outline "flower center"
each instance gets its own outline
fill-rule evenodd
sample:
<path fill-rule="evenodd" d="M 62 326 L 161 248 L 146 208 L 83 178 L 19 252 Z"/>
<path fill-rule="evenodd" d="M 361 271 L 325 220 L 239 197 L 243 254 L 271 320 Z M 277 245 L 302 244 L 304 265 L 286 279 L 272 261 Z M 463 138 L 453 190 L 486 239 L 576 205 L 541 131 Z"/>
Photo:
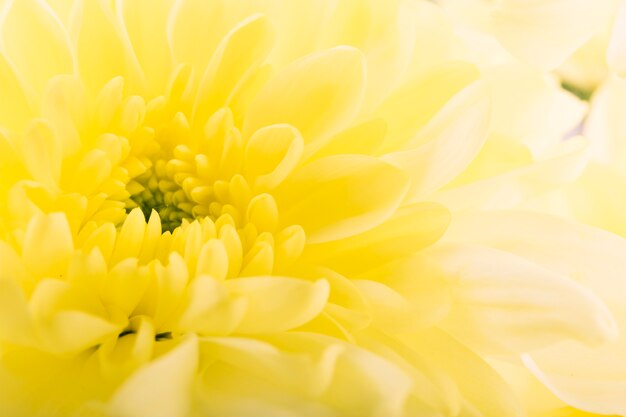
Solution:
<path fill-rule="evenodd" d="M 146 170 L 143 174 L 136 178 L 133 184 L 130 188 L 131 195 L 130 200 L 133 202 L 127 205 L 131 210 L 135 204 L 142 210 L 147 222 L 153 210 L 157 212 L 160 218 L 163 232 L 172 231 L 181 225 L 182 219 L 194 219 L 192 212 L 193 204 L 188 198 L 186 194 L 181 188 L 168 174 L 166 160 L 161 158 L 156 160 L 150 168 Z"/>

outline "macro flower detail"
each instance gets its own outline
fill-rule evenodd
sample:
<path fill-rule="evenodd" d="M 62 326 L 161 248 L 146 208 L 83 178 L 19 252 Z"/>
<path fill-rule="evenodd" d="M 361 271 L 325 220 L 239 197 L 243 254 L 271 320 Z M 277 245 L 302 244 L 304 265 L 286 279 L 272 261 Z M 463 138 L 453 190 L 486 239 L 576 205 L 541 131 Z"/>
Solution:
<path fill-rule="evenodd" d="M 509 56 L 503 61 L 483 59 L 472 44 L 458 37 L 444 7 L 425 1 L 320 1 L 120 0 L 10 0 L 0 2 L 0 298 L 0 414 L 11 416 L 189 417 L 194 416 L 523 416 L 526 410 L 493 363 L 499 360 L 522 361 L 533 371 L 533 354 L 564 341 L 594 346 L 618 338 L 619 326 L 599 295 L 573 279 L 574 275 L 488 233 L 499 214 L 570 181 L 581 173 L 586 152 L 581 138 L 560 139 L 581 121 L 587 107 L 548 76 Z M 550 119 L 564 105 L 568 114 Z"/>

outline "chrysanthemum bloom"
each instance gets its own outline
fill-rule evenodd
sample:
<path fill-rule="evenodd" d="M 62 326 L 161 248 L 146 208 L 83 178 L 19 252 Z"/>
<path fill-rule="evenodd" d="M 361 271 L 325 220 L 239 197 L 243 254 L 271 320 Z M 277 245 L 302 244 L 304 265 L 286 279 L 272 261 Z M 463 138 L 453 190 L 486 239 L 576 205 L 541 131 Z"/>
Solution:
<path fill-rule="evenodd" d="M 504 381 L 477 355 L 449 334 L 456 335 L 470 346 L 515 354 L 567 338 L 598 343 L 615 333 L 613 318 L 598 298 L 578 285 L 510 255 L 475 247 L 446 247 L 421 255 L 420 250 L 438 240 L 448 226 L 450 211 L 434 199 L 462 210 L 491 204 L 503 193 L 516 200 L 530 193 L 526 182 L 558 183 L 576 165 L 569 156 L 534 165 L 526 144 L 516 142 L 522 123 L 508 111 L 496 110 L 497 122 L 490 128 L 492 100 L 521 117 L 529 110 L 488 92 L 484 84 L 505 84 L 512 67 L 481 68 L 455 59 L 463 55 L 451 30 L 431 24 L 443 16 L 428 2 L 341 2 L 99 1 L 52 2 L 17 0 L 5 3 L 0 26 L 0 127 L 0 238 L 0 412 L 10 416 L 276 416 L 280 415 L 341 416 L 517 416 L 523 413 Z M 568 120 L 541 133 L 558 137 Z M 523 132 L 530 144 L 543 137 L 539 132 Z M 540 76 L 540 90 L 554 91 Z M 504 166 L 493 166 L 505 154 Z M 546 301 L 561 296 L 561 304 Z"/>

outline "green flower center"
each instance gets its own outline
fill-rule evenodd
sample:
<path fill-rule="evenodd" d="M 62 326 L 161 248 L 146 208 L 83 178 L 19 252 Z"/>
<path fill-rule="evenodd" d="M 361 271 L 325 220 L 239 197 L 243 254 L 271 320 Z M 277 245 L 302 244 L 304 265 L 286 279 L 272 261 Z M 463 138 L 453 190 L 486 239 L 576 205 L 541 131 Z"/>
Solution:
<path fill-rule="evenodd" d="M 136 206 L 140 207 L 147 221 L 153 210 L 157 212 L 160 218 L 163 232 L 172 231 L 181 225 L 183 219 L 193 220 L 192 208 L 196 205 L 189 200 L 186 194 L 167 172 L 167 162 L 163 159 L 158 159 L 151 168 L 147 169 L 143 174 L 134 179 L 136 184 L 131 191 L 129 210 Z"/>

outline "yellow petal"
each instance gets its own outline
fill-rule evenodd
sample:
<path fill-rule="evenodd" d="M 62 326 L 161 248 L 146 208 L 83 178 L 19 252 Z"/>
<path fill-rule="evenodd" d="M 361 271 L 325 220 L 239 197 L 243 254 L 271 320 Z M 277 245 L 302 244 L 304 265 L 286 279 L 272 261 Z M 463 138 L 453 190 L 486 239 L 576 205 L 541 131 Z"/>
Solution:
<path fill-rule="evenodd" d="M 110 415 L 122 417 L 143 417 L 147 415 L 158 417 L 164 417 L 183 416 L 188 414 L 191 408 L 192 383 L 197 370 L 198 358 L 198 343 L 196 338 L 190 336 L 180 342 L 180 344 L 167 353 L 137 371 L 116 391 L 110 403 Z"/>
<path fill-rule="evenodd" d="M 156 302 L 156 307 L 152 314 L 156 331 L 168 330 L 183 298 L 186 287 L 189 280 L 189 275 L 184 261 L 181 256 L 174 252 L 170 254 L 167 266 L 155 265 L 156 282 L 153 280 L 148 283 L 156 286 L 156 293 L 148 294 L 146 291 L 146 296 L 151 296 L 154 298 L 150 301 Z"/>
<path fill-rule="evenodd" d="M 112 165 L 110 160 L 104 151 L 98 149 L 94 149 L 86 153 L 80 162 L 70 174 L 64 176 L 65 184 L 62 184 L 66 190 L 78 192 L 84 195 L 89 195 L 98 190 L 106 180 L 110 179 L 112 169 Z"/>
<path fill-rule="evenodd" d="M 453 303 L 452 286 L 442 275 L 436 259 L 432 261 L 427 250 L 396 261 L 382 264 L 359 277 L 384 285 L 387 289 L 381 289 L 381 294 L 376 294 L 376 284 L 358 284 L 359 288 L 364 290 L 369 297 L 371 303 L 378 304 L 373 306 L 378 315 L 388 318 L 388 323 L 380 328 L 401 332 L 413 331 L 428 328 L 441 322 L 448 314 Z M 400 295 L 404 301 L 393 305 L 392 299 Z M 386 303 L 389 307 L 388 314 L 380 308 Z M 388 297 L 383 297 L 383 292 L 387 292 Z"/>
<path fill-rule="evenodd" d="M 241 271 L 239 277 L 254 276 L 271 275 L 273 270 L 274 262 L 274 255 L 273 246 L 271 242 L 264 241 L 260 239 L 257 239 L 244 258 Z"/>
<path fill-rule="evenodd" d="M 149 318 L 144 316 L 135 316 L 130 321 L 123 334 L 109 339 L 99 347 L 97 354 L 102 372 L 106 377 L 114 379 L 122 377 L 124 378 L 139 367 L 147 363 L 152 358 L 155 335 L 154 326 Z"/>
<path fill-rule="evenodd" d="M 396 364 L 367 350 L 354 347 L 347 350 L 338 360 L 332 382 L 325 395 L 327 401 L 336 407 L 343 413 L 347 415 L 354 413 L 355 415 L 372 417 L 377 416 L 396 416 L 401 415 L 406 404 L 413 382 L 409 374 Z"/>
<path fill-rule="evenodd" d="M 141 251 L 142 246 L 146 229 L 146 225 L 145 218 L 140 208 L 134 208 L 126 219 L 117 237 L 115 247 L 111 259 L 111 264 L 113 265 L 122 260 L 128 258 L 138 257 Z"/>
<path fill-rule="evenodd" d="M 393 289 L 379 282 L 367 280 L 353 280 L 354 283 L 364 299 L 372 315 L 372 325 L 376 327 L 392 334 L 399 331 L 405 331 L 407 327 L 411 327 L 410 323 L 414 315 L 413 307 L 404 296 Z"/>
<path fill-rule="evenodd" d="M 133 311 L 144 294 L 149 281 L 149 276 L 145 270 L 140 270 L 137 265 L 137 260 L 134 258 L 128 258 L 116 264 L 100 284 L 100 294 L 102 302 L 109 308 L 122 313 L 127 316 Z"/>
<path fill-rule="evenodd" d="M 50 127 L 43 121 L 35 120 L 30 126 L 21 143 L 21 147 L 25 164 L 33 179 L 40 182 L 51 189 L 55 190 L 60 180 L 62 151 L 60 144 Z"/>
<path fill-rule="evenodd" d="M 172 66 L 171 57 L 165 29 L 170 10 L 175 0 L 168 0 L 156 2 L 148 0 L 122 0 L 117 3 L 117 11 L 129 37 L 135 54 L 145 74 L 150 87 L 153 94 L 164 93 L 163 88 L 167 83 Z"/>
<path fill-rule="evenodd" d="M 30 107 L 25 94 L 21 83 L 17 77 L 13 67 L 9 64 L 4 56 L 0 53 L 0 88 L 3 93 L 4 99 L 0 101 L 0 126 L 10 129 L 17 129 L 21 130 L 29 119 L 31 115 Z"/>
<path fill-rule="evenodd" d="M 451 376 L 437 366 L 428 355 L 416 349 L 412 341 L 407 342 L 411 337 L 392 337 L 382 332 L 365 330 L 358 338 L 359 345 L 399 365 L 398 358 L 413 367 L 411 374 L 413 389 L 406 405 L 405 415 L 461 415 L 460 410 L 464 399 L 460 394 L 459 390 Z M 421 333 L 409 333 L 422 336 Z"/>
<path fill-rule="evenodd" d="M 246 211 L 246 215 L 247 221 L 255 225 L 259 232 L 273 232 L 275 229 L 278 222 L 278 210 L 274 198 L 268 194 L 261 194 L 254 197 L 250 202 Z"/>
<path fill-rule="evenodd" d="M 296 224 L 285 228 L 275 235 L 274 255 L 275 259 L 275 265 L 276 273 L 288 267 L 299 258 L 306 244 L 306 236 L 302 228 Z"/>
<path fill-rule="evenodd" d="M 20 179 L 22 179 L 27 176 L 23 161 L 19 158 L 15 147 L 1 131 L 0 134 L 0 193 L 4 194 L 8 189 Z"/>
<path fill-rule="evenodd" d="M 217 109 L 228 104 L 238 88 L 245 84 L 247 77 L 251 76 L 262 63 L 268 54 L 273 42 L 273 31 L 266 16 L 256 14 L 249 17 L 237 25 L 225 36 L 216 50 L 201 80 L 194 108 L 194 118 L 203 123 L 205 119 Z M 245 50 L 245 54 L 240 53 Z"/>
<path fill-rule="evenodd" d="M 32 272 L 40 277 L 54 277 L 56 278 L 64 276 L 72 253 L 74 248 L 72 236 L 68 222 L 64 214 L 60 213 L 54 213 L 47 215 L 40 215 L 35 217 L 29 224 L 24 237 L 22 253 L 25 264 Z"/>
<path fill-rule="evenodd" d="M 380 107 L 377 111 L 378 116 L 383 118 L 387 124 L 388 130 L 383 146 L 384 152 L 392 152 L 413 138 L 420 129 L 457 93 L 477 79 L 479 75 L 477 68 L 470 64 L 463 62 L 451 62 L 444 65 L 438 66 L 416 80 L 397 89 Z"/>
<path fill-rule="evenodd" d="M 328 282 L 324 280 L 313 282 L 298 279 L 279 277 L 254 277 L 250 278 L 233 279 L 225 281 L 225 287 L 230 291 L 231 295 L 245 298 L 248 302 L 248 309 L 237 330 L 242 333 L 282 332 L 301 325 L 312 319 L 320 313 L 326 303 L 329 292 Z"/>
<path fill-rule="evenodd" d="M 234 227 L 230 225 L 224 225 L 219 232 L 219 238 L 223 243 L 229 256 L 228 274 L 228 278 L 236 276 L 239 272 L 242 264 L 243 256 L 243 250 L 241 241 Z"/>
<path fill-rule="evenodd" d="M 359 274 L 384 264 L 395 259 L 399 259 L 416 252 L 434 243 L 443 235 L 450 220 L 450 215 L 447 209 L 440 205 L 432 203 L 419 203 L 400 208 L 390 219 L 368 231 L 344 239 L 318 244 L 308 244 L 304 256 L 316 262 L 320 262 L 340 272 L 352 275 Z"/>
<path fill-rule="evenodd" d="M 168 38 L 175 62 L 191 64 L 197 73 L 202 74 L 222 34 L 215 30 L 215 25 L 210 25 L 206 22 L 219 22 L 223 15 L 223 6 L 220 1 L 190 0 L 177 1 L 170 14 L 167 29 Z"/>
<path fill-rule="evenodd" d="M 47 2 L 57 15 L 63 24 L 68 25 L 70 15 L 74 1 L 72 0 L 47 0 Z"/>
<path fill-rule="evenodd" d="M 298 340 L 298 336 L 294 336 L 295 342 L 288 339 L 281 344 L 289 346 L 289 350 L 281 350 L 280 336 L 278 346 L 259 340 L 232 337 L 226 338 L 209 337 L 202 339 L 202 352 L 217 361 L 234 366 L 271 384 L 280 387 L 288 395 L 295 391 L 308 396 L 317 396 L 325 390 L 332 375 L 332 367 L 343 350 L 343 346 L 330 344 L 322 347 L 321 352 L 317 353 L 317 346 L 312 349 L 310 345 L 306 345 L 306 336 L 301 337 L 302 341 Z M 210 381 L 210 385 L 219 385 L 218 381 Z M 293 351 L 298 348 L 303 352 Z M 297 374 L 292 371 L 298 369 Z"/>
<path fill-rule="evenodd" d="M 314 156 L 316 158 L 340 154 L 360 154 L 373 155 L 375 151 L 379 149 L 385 139 L 387 131 L 387 126 L 384 119 L 373 119 L 350 128 L 343 131 L 331 138 L 327 144 L 317 152 Z"/>
<path fill-rule="evenodd" d="M 353 280 L 347 278 L 333 271 L 323 268 L 319 271 L 312 270 L 311 272 L 324 276 L 329 282 L 331 289 L 328 304 L 323 311 L 329 315 L 343 327 L 351 331 L 357 331 L 365 328 L 372 322 L 372 315 L 364 295 L 355 284 Z"/>
<path fill-rule="evenodd" d="M 81 145 L 81 140 L 79 133 L 85 125 L 87 104 L 86 97 L 79 79 L 74 76 L 55 76 L 48 84 L 44 92 L 42 99 L 42 115 L 51 125 L 55 133 L 56 137 L 62 141 L 62 148 L 64 156 L 72 155 L 77 152 Z"/>
<path fill-rule="evenodd" d="M 456 383 L 460 392 L 476 413 L 467 415 L 478 415 L 486 417 L 521 417 L 525 415 L 520 403 L 508 386 L 506 381 L 497 373 L 477 354 L 441 330 L 435 329 L 416 336 L 407 336 L 406 342 L 431 361 L 431 363 L 451 377 Z M 491 395 L 485 395 L 486 390 Z M 477 379 L 481 381 L 477 384 Z"/>
<path fill-rule="evenodd" d="M 40 334 L 45 334 L 48 339 L 45 344 L 45 350 L 58 353 L 75 353 L 102 343 L 105 339 L 116 334 L 121 330 L 120 326 L 111 323 L 99 317 L 93 316 L 80 311 L 60 311 L 52 316 L 51 320 L 45 324 L 45 328 L 40 330 Z"/>
<path fill-rule="evenodd" d="M 229 297 L 228 291 L 221 282 L 209 276 L 199 276 L 194 279 L 189 286 L 188 290 L 182 305 L 182 313 L 178 322 L 178 327 L 183 331 L 194 331 L 206 335 L 226 335 L 232 333 L 240 323 L 246 313 L 247 301 L 241 297 Z"/>
<path fill-rule="evenodd" d="M 481 83 L 469 86 L 447 103 L 444 107 L 419 134 L 412 142 L 407 145 L 408 150 L 395 152 L 384 156 L 384 160 L 404 169 L 411 177 L 411 188 L 407 197 L 414 201 L 435 191 L 453 179 L 465 169 L 478 153 L 486 140 L 489 129 L 491 117 L 490 111 L 491 103 L 489 95 Z"/>
<path fill-rule="evenodd" d="M 28 84 L 39 92 L 43 90 L 46 83 L 52 76 L 60 74 L 70 74 L 74 72 L 74 61 L 71 50 L 69 39 L 61 23 L 56 16 L 45 2 L 36 0 L 13 1 L 2 24 L 2 30 L 4 50 L 20 74 Z M 45 61 L 45 65 L 40 64 Z"/>
<path fill-rule="evenodd" d="M 211 239 L 203 245 L 198 255 L 198 261 L 196 267 L 196 275 L 207 275 L 218 280 L 222 280 L 225 279 L 228 271 L 229 263 L 228 253 L 227 252 L 223 242 L 218 239 Z"/>
<path fill-rule="evenodd" d="M 404 197 L 407 186 L 406 177 L 402 171 L 386 163 L 371 157 L 351 155 L 340 155 L 316 160 L 293 173 L 286 182 L 274 193 L 281 213 L 281 221 L 285 224 L 300 224 L 304 229 L 309 243 L 318 243 L 348 237 L 369 230 L 387 219 L 397 208 Z"/>
<path fill-rule="evenodd" d="M 302 133 L 305 143 L 310 143 L 325 137 L 341 128 L 357 111 L 363 97 L 363 84 L 365 80 L 363 56 L 360 51 L 349 47 L 337 47 L 301 58 L 285 68 L 267 83 L 251 104 L 244 123 L 244 134 L 249 137 L 259 128 L 273 124 L 284 123 L 292 125 Z"/>
<path fill-rule="evenodd" d="M 19 283 L 22 280 L 26 277 L 26 272 L 22 263 L 17 254 L 9 246 L 2 242 L 0 245 L 0 263 L 4 266 L 0 272 L 0 321 L 0 339 L 14 343 L 26 344 L 33 343 L 33 330 L 31 320 L 31 316 L 25 294 Z"/>
<path fill-rule="evenodd" d="M 122 35 L 122 31 L 111 9 L 104 0 L 94 0 L 92 1 L 79 1 L 79 11 L 74 15 L 71 24 L 71 31 L 76 34 L 76 50 L 79 70 L 81 77 L 87 88 L 92 94 L 96 94 L 105 84 L 117 76 L 123 76 L 126 81 L 126 86 L 133 91 L 141 91 L 144 87 L 143 75 L 128 39 Z"/>
<path fill-rule="evenodd" d="M 274 125 L 258 129 L 247 142 L 244 157 L 244 172 L 247 178 L 252 179 L 254 185 L 260 189 L 271 189 L 276 187 L 287 177 L 300 161 L 304 146 L 302 136 L 298 130 L 288 125 Z"/>

